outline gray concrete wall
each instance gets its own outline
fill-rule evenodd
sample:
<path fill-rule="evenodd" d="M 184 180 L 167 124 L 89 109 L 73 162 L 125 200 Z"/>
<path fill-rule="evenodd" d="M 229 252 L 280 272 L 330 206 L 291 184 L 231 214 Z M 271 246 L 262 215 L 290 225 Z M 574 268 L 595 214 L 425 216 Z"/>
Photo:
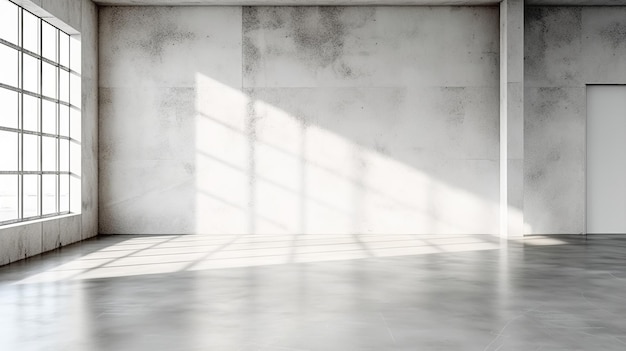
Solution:
<path fill-rule="evenodd" d="M 526 11 L 525 34 L 525 185 L 524 213 L 527 230 L 526 234 L 570 234 L 583 233 L 585 229 L 585 166 L 586 84 L 626 84 L 626 7 L 528 7 Z"/>
<path fill-rule="evenodd" d="M 184 233 L 337 233 L 494 234 L 498 232 L 499 150 L 499 15 L 497 7 L 183 7 L 104 7 L 100 9 L 100 232 L 125 234 Z"/>
<path fill-rule="evenodd" d="M 82 135 L 81 140 L 82 156 L 81 171 L 82 202 L 76 214 L 55 218 L 5 226 L 0 229 L 0 265 L 35 255 L 97 235 L 98 197 L 98 131 L 98 75 L 97 71 L 98 49 L 97 26 L 98 20 L 97 7 L 91 0 L 19 0 L 18 3 L 57 25 L 70 34 L 80 34 L 81 40 L 82 64 L 81 70 L 82 82 Z"/>

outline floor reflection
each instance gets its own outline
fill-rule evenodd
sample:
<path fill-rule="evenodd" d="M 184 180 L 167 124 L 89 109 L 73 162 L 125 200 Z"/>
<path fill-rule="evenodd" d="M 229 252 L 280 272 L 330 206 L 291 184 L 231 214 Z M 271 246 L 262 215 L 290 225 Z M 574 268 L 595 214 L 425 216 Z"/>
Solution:
<path fill-rule="evenodd" d="M 490 236 L 339 235 L 335 236 L 103 236 L 0 268 L 0 345 L 2 350 L 72 350 L 89 351 L 112 350 L 409 350 L 623 350 L 626 333 L 624 320 L 626 301 L 622 295 L 626 274 L 623 258 L 626 236 L 558 236 L 505 240 Z"/>

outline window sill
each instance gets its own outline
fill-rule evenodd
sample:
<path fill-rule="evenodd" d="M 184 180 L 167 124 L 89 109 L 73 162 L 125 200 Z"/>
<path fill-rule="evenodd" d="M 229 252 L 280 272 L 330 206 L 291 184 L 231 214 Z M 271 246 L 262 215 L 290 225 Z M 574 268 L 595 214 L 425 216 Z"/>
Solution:
<path fill-rule="evenodd" d="M 37 223 L 41 223 L 49 221 L 67 218 L 75 216 L 79 216 L 82 214 L 80 213 L 68 213 L 70 214 L 66 214 L 57 216 L 42 218 L 35 219 L 31 220 L 12 223 L 4 225 L 0 225 L 0 230 L 18 227 L 21 226 L 33 224 Z"/>

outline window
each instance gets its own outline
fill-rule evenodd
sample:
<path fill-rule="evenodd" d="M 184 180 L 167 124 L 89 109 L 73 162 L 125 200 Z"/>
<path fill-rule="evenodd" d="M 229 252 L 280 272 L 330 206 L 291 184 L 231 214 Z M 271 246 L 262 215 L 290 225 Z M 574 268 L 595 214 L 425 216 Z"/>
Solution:
<path fill-rule="evenodd" d="M 80 171 L 72 163 L 80 165 L 80 41 L 9 0 L 0 0 L 0 225 L 70 213 L 70 189 L 79 193 L 80 182 L 76 183 Z"/>

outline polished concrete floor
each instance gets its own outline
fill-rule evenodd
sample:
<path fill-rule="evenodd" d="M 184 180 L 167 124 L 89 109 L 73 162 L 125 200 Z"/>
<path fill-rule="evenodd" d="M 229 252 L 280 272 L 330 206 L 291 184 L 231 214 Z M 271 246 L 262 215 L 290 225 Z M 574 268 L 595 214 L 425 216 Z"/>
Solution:
<path fill-rule="evenodd" d="M 564 236 L 505 241 L 489 236 L 432 237 L 399 235 L 379 236 L 305 236 L 294 237 L 266 236 L 221 237 L 213 236 L 104 236 L 0 268 L 0 350 L 389 350 L 626 350 L 626 236 Z"/>

